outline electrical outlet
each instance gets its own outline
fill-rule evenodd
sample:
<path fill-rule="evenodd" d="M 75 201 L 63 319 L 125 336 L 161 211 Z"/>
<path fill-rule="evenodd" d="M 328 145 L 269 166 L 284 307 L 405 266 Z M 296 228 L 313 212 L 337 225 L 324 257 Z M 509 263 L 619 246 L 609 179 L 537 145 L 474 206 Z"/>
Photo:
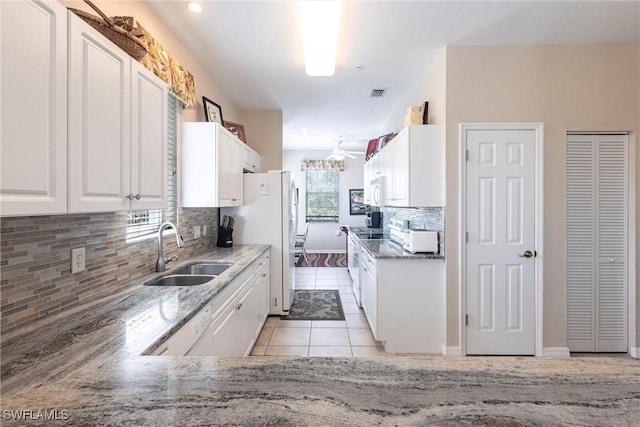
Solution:
<path fill-rule="evenodd" d="M 193 227 L 193 234 L 194 238 L 197 238 L 201 237 L 201 227 L 198 225 Z"/>
<path fill-rule="evenodd" d="M 73 274 L 81 272 L 85 270 L 85 248 L 84 247 L 80 248 L 76 248 L 71 250 L 71 273 Z"/>
<path fill-rule="evenodd" d="M 205 224 L 203 225 L 202 226 L 202 235 L 203 237 L 207 235 L 207 225 Z"/>

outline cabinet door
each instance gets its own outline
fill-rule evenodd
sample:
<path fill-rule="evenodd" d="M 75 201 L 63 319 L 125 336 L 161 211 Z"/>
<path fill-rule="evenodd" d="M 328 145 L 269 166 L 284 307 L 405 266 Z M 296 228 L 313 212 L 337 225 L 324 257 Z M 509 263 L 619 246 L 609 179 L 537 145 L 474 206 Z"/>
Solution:
<path fill-rule="evenodd" d="M 0 215 L 33 215 L 66 213 L 67 207 L 67 9 L 55 1 L 0 1 L 0 90 L 1 95 L 0 178 Z"/>
<path fill-rule="evenodd" d="M 255 313 L 256 319 L 254 325 L 255 325 L 255 329 L 254 333 L 256 338 L 258 336 L 262 328 L 262 326 L 269 313 L 269 298 L 270 280 L 269 259 L 266 258 L 264 267 L 259 270 L 254 286 L 256 290 L 255 301 L 256 299 Z"/>
<path fill-rule="evenodd" d="M 252 348 L 254 342 L 257 337 L 255 333 L 256 329 L 255 322 L 256 302 L 255 298 L 257 294 L 255 284 L 252 279 L 252 282 L 241 297 L 237 306 L 237 322 L 236 345 L 237 347 L 236 354 L 245 356 L 249 354 Z"/>
<path fill-rule="evenodd" d="M 236 336 L 237 308 L 236 300 L 223 310 L 220 314 L 216 316 L 197 342 L 196 342 L 187 355 L 192 356 L 237 356 Z"/>
<path fill-rule="evenodd" d="M 363 181 L 364 193 L 364 204 L 370 204 L 371 200 L 370 182 L 372 178 L 372 165 L 371 160 L 365 162 L 364 167 Z"/>
<path fill-rule="evenodd" d="M 223 207 L 240 205 L 238 189 L 238 179 L 240 179 L 240 188 L 242 185 L 242 172 L 241 159 L 239 155 L 239 151 L 240 147 L 236 144 L 232 136 L 225 130 L 220 128 L 218 135 L 218 151 L 219 155 L 218 168 L 218 196 L 219 206 Z"/>
<path fill-rule="evenodd" d="M 221 134 L 218 130 L 217 124 L 209 122 L 182 123 L 182 180 L 182 207 L 218 207 L 218 182 L 219 172 L 217 166 L 219 162 L 218 138 Z"/>
<path fill-rule="evenodd" d="M 69 81 L 74 83 L 69 86 L 69 144 L 69 213 L 125 210 L 129 208 L 130 172 L 130 57 L 124 52 L 75 15 L 69 11 Z"/>
<path fill-rule="evenodd" d="M 243 169 L 249 171 L 255 172 L 254 168 L 252 168 L 252 156 L 253 150 L 246 144 L 245 143 L 242 147 L 242 161 Z"/>
<path fill-rule="evenodd" d="M 131 61 L 131 104 L 132 108 L 131 135 L 131 192 L 135 197 L 131 204 L 132 209 L 161 209 L 166 207 L 167 203 L 166 193 L 167 189 L 167 91 L 165 83 L 136 61 Z"/>
<path fill-rule="evenodd" d="M 390 150 L 390 174 L 392 177 L 390 185 L 391 199 L 390 206 L 409 206 L 408 193 L 409 165 L 409 139 L 407 134 L 404 133 L 393 139 L 388 147 Z"/>
<path fill-rule="evenodd" d="M 253 172 L 259 173 L 261 170 L 261 155 L 255 151 L 251 150 L 251 165 Z"/>
<path fill-rule="evenodd" d="M 361 256 L 360 263 L 360 276 L 361 296 L 362 306 L 371 329 L 374 338 L 378 339 L 377 328 L 377 276 L 374 264 L 369 262 L 366 257 Z"/>
<path fill-rule="evenodd" d="M 232 173 L 232 200 L 233 206 L 240 206 L 243 202 L 243 169 L 242 165 L 243 147 L 245 143 L 235 137 L 232 137 L 233 146 L 232 153 Z"/>

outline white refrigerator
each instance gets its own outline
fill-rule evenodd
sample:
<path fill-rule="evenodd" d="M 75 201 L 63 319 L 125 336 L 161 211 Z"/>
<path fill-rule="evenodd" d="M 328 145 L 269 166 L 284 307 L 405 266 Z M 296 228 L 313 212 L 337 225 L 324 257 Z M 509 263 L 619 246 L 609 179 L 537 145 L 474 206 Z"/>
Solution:
<path fill-rule="evenodd" d="M 270 263 L 270 314 L 279 315 L 287 315 L 294 298 L 295 282 L 295 259 L 293 250 L 297 231 L 298 198 L 296 188 L 290 171 L 270 171 L 266 173 L 244 173 L 243 205 L 239 207 L 220 209 L 224 214 L 231 215 L 235 218 L 233 237 L 234 244 L 271 244 Z"/>

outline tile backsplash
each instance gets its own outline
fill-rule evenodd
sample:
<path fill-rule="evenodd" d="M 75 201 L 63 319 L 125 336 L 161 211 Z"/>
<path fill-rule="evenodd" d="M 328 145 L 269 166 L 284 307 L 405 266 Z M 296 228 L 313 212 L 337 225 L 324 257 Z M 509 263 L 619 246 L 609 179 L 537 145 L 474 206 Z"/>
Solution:
<path fill-rule="evenodd" d="M 157 255 L 157 239 L 151 239 L 129 244 L 125 242 L 126 212 L 49 216 L 1 218 L 0 241 L 0 295 L 1 331 L 6 332 L 27 322 L 71 308 L 79 304 L 108 295 L 127 285 L 130 280 L 154 272 Z M 178 249 L 172 236 L 164 239 L 164 256 L 178 255 L 182 259 L 204 253 L 216 245 L 217 233 L 217 209 L 191 209 L 183 208 L 178 211 L 178 227 L 185 242 L 185 248 Z M 86 254 L 85 271 L 71 275 L 70 267 L 71 249 L 85 246 Z M 207 237 L 193 238 L 193 226 L 207 224 Z"/>
<path fill-rule="evenodd" d="M 444 248 L 444 241 L 445 222 L 444 218 L 445 211 L 445 207 L 424 207 L 414 208 L 380 207 L 380 211 L 383 212 L 383 231 L 389 233 L 389 223 L 391 219 L 409 220 L 410 228 L 437 231 L 440 249 L 440 253 L 445 253 Z"/>

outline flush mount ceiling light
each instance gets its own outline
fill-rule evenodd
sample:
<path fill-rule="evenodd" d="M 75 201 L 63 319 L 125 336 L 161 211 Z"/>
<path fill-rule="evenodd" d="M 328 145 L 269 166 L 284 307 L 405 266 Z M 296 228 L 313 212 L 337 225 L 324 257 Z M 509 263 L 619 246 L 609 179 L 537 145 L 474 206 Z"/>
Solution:
<path fill-rule="evenodd" d="M 187 8 L 191 11 L 195 13 L 199 13 L 203 12 L 204 9 L 202 4 L 198 2 L 194 1 L 188 1 L 185 3 Z"/>
<path fill-rule="evenodd" d="M 306 73 L 310 76 L 332 76 L 335 71 L 342 1 L 298 1 L 305 62 Z"/>

